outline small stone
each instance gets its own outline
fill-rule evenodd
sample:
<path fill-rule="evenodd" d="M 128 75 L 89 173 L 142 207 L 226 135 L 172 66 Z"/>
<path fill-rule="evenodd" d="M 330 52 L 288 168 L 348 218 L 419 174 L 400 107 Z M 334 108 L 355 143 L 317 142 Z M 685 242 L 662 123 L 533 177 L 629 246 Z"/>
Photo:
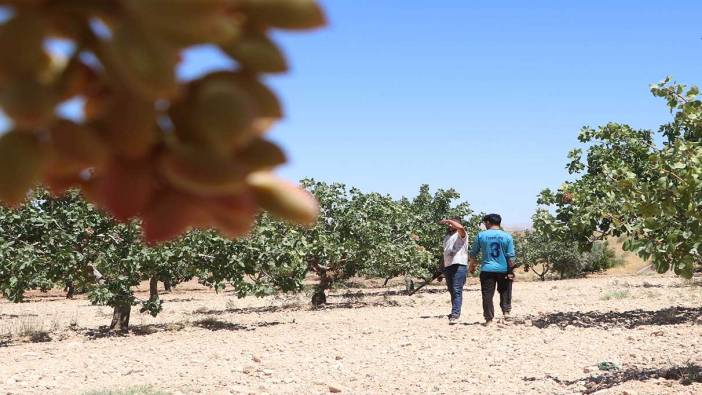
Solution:
<path fill-rule="evenodd" d="M 228 389 L 231 394 L 245 394 L 254 393 L 256 392 L 252 389 L 248 387 L 240 385 L 232 385 L 228 386 Z"/>
<path fill-rule="evenodd" d="M 249 366 L 247 366 L 242 369 L 242 372 L 246 374 L 250 374 L 254 372 L 256 370 L 255 367 Z"/>
<path fill-rule="evenodd" d="M 338 355 L 334 358 L 337 360 L 342 360 L 343 358 L 342 356 Z"/>
<path fill-rule="evenodd" d="M 591 369 L 587 367 L 583 369 L 583 373 L 591 373 Z"/>
<path fill-rule="evenodd" d="M 259 356 L 253 355 L 252 358 L 253 361 L 257 363 L 260 363 L 261 362 L 261 358 Z"/>
<path fill-rule="evenodd" d="M 342 391 L 342 389 L 336 386 L 330 385 L 328 386 L 330 394 L 331 393 L 341 393 Z"/>
<path fill-rule="evenodd" d="M 266 376 L 271 376 L 273 373 L 273 371 L 269 369 L 264 369 L 263 372 Z"/>

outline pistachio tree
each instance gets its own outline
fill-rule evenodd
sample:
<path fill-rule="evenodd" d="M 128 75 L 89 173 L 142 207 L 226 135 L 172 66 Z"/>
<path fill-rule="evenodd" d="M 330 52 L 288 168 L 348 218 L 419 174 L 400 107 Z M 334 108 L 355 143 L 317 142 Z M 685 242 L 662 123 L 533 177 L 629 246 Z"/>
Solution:
<path fill-rule="evenodd" d="M 627 236 L 623 248 L 636 253 L 644 259 L 650 259 L 658 272 L 663 273 L 671 269 L 677 274 L 689 278 L 702 264 L 702 105 L 697 86 L 689 87 L 673 82 L 669 78 L 651 87 L 652 94 L 665 100 L 673 118 L 656 131 L 637 129 L 624 124 L 612 123 L 596 128 L 585 127 L 580 131 L 579 140 L 586 145 L 585 152 L 580 148 L 571 150 L 567 167 L 573 178 L 555 191 L 547 189 L 540 194 L 538 202 L 553 209 L 556 216 L 542 215 L 540 219 L 544 228 L 560 237 L 576 241 L 582 249 L 589 249 L 595 241 L 614 236 Z"/>

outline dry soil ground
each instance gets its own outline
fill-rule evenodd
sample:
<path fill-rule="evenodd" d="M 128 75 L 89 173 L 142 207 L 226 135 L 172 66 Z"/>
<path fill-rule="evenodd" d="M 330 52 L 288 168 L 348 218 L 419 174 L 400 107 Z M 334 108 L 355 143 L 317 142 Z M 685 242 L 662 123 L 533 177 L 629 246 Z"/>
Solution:
<path fill-rule="evenodd" d="M 364 288 L 337 290 L 331 295 L 327 309 L 311 310 L 303 296 L 237 300 L 231 293 L 217 294 L 189 283 L 164 296 L 166 308 L 156 319 L 133 311 L 132 333 L 127 336 L 108 336 L 100 327 L 110 322 L 110 308 L 92 306 L 84 299 L 68 301 L 59 296 L 38 295 L 23 304 L 0 303 L 0 376 L 0 394 L 81 394 L 91 390 L 114 389 L 143 385 L 173 394 L 284 393 L 525 393 L 556 394 L 591 392 L 619 394 L 701 394 L 702 286 L 679 279 L 654 275 L 634 277 L 606 277 L 550 282 L 515 282 L 513 323 L 482 327 L 479 293 L 475 278 L 466 286 L 462 322 L 454 326 L 447 325 L 448 296 L 439 285 L 409 298 L 393 288 Z M 618 365 L 620 370 L 606 371 L 597 366 L 604 361 Z"/>

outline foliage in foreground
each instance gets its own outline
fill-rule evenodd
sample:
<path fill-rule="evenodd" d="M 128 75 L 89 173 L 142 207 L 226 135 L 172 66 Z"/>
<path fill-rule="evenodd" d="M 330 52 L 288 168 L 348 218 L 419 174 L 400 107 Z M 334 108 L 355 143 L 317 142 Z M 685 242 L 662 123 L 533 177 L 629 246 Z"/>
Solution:
<path fill-rule="evenodd" d="M 676 274 L 690 279 L 695 269 L 702 267 L 702 104 L 697 86 L 687 87 L 667 80 L 652 86 L 652 94 L 666 100 L 673 117 L 672 121 L 661 126 L 657 132 L 635 129 L 625 124 L 611 123 L 595 129 L 587 127 L 582 129 L 578 140 L 588 145 L 586 155 L 580 148 L 571 151 L 567 168 L 577 179 L 564 183 L 557 191 L 543 190 L 537 203 L 549 206 L 555 210 L 555 216 L 544 210 L 534 218 L 534 226 L 564 241 L 575 241 L 583 251 L 590 248 L 595 241 L 612 237 L 627 236 L 623 249 L 636 253 L 645 260 L 650 259 L 660 274 L 672 269 Z"/>
<path fill-rule="evenodd" d="M 287 72 L 288 66 L 284 55 L 268 34 L 274 29 L 303 30 L 324 26 L 325 16 L 315 0 L 171 0 L 167 1 L 139 0 L 87 1 L 61 0 L 0 0 L 3 14 L 10 16 L 0 24 L 0 108 L 11 120 L 12 130 L 0 136 L 0 202 L 11 207 L 23 202 L 28 191 L 41 182 L 58 195 L 70 188 L 80 188 L 87 199 L 124 223 L 138 217 L 144 225 L 139 229 L 149 243 L 171 240 L 191 228 L 213 228 L 230 237 L 240 237 L 250 229 L 259 207 L 297 223 L 314 223 L 317 207 L 310 195 L 272 175 L 271 170 L 287 161 L 282 149 L 263 136 L 284 113 L 275 94 L 264 83 L 264 74 Z M 217 46 L 232 64 L 191 81 L 178 80 L 176 71 L 183 58 L 183 50 L 199 45 Z M 84 103 L 81 113 L 67 119 L 57 109 L 71 99 Z M 58 53 L 48 40 L 61 40 L 66 53 Z"/>

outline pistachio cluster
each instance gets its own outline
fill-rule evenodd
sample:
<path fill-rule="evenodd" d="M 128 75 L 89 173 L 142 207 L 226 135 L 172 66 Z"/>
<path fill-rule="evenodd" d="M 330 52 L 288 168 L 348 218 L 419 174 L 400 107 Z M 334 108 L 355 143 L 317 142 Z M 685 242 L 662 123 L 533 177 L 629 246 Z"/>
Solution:
<path fill-rule="evenodd" d="M 286 72 L 286 58 L 268 35 L 270 29 L 310 29 L 324 25 L 324 15 L 314 0 L 0 0 L 0 5 L 9 7 L 12 16 L 0 26 L 0 53 L 5 55 L 0 63 L 0 107 L 13 123 L 12 130 L 0 136 L 0 200 L 7 205 L 16 205 L 25 200 L 28 190 L 41 182 L 57 195 L 71 188 L 81 188 L 86 198 L 121 221 L 140 217 L 147 242 L 168 240 L 191 228 L 214 228 L 231 238 L 247 233 L 260 207 L 279 217 L 302 223 L 314 222 L 318 206 L 309 194 L 274 176 L 271 169 L 287 161 L 282 150 L 264 137 L 267 130 L 284 114 L 274 93 L 260 80 L 262 74 Z M 201 44 L 214 44 L 235 61 L 235 69 L 214 72 L 193 81 L 183 82 L 175 76 L 182 49 Z M 65 119 L 56 113 L 58 105 L 76 97 L 84 101 L 81 121 Z M 46 42 L 53 37 L 70 41 L 74 47 L 69 56 L 58 56 L 47 51 Z"/>

